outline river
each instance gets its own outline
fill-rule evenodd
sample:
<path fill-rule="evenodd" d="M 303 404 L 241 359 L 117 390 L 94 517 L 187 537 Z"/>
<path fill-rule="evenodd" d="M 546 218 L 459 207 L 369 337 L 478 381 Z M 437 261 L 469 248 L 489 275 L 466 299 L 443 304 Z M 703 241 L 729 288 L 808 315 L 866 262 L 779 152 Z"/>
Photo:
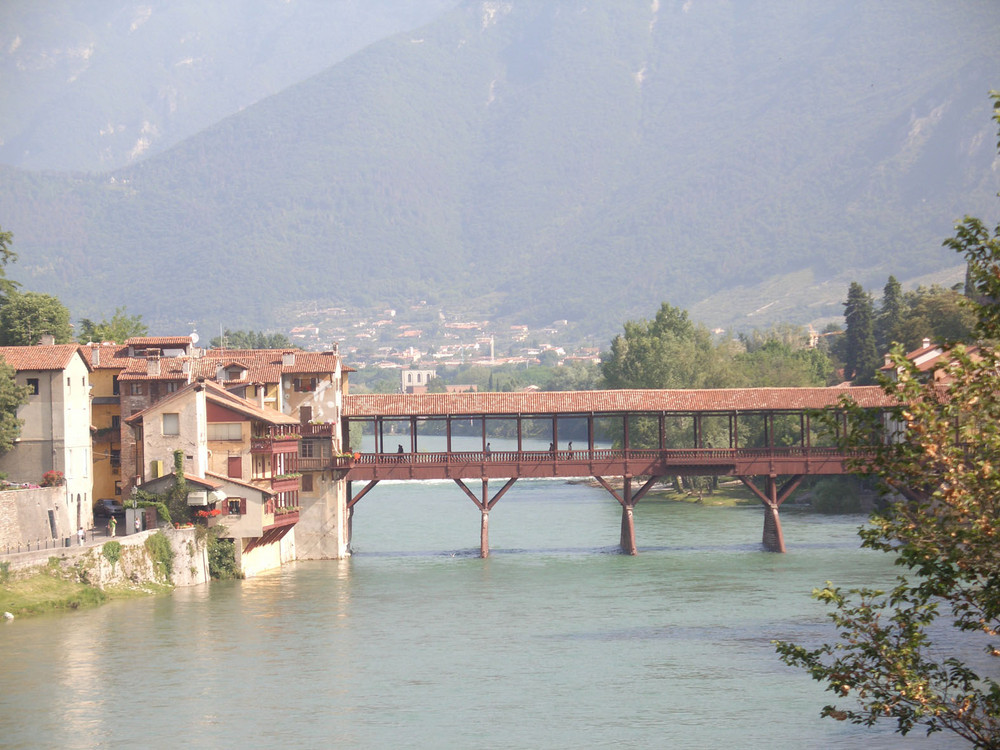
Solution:
<path fill-rule="evenodd" d="M 348 561 L 300 562 L 259 578 L 177 590 L 168 596 L 112 603 L 94 610 L 13 621 L 0 627 L 3 691 L 0 701 L 0 746 L 5 748 L 166 747 L 537 748 L 961 748 L 948 736 L 896 738 L 890 725 L 869 730 L 817 717 L 829 695 L 805 675 L 778 662 L 771 639 L 815 642 L 830 633 L 823 607 L 809 599 L 809 590 L 829 579 L 843 585 L 887 583 L 894 573 L 884 556 L 859 550 L 855 531 L 863 517 L 782 512 L 788 554 L 761 551 L 761 508 L 714 508 L 647 497 L 636 508 L 639 556 L 618 554 L 620 507 L 603 489 L 546 480 L 517 482 L 490 515 L 491 556 L 479 560 L 479 511 L 453 483 L 382 483 L 357 505 L 354 521 L 354 555 Z"/>

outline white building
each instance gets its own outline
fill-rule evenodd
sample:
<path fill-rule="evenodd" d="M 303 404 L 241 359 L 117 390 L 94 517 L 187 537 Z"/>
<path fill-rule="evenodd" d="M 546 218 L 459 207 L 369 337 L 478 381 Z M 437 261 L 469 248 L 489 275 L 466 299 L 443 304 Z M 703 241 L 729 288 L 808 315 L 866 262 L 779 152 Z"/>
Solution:
<path fill-rule="evenodd" d="M 15 370 L 15 382 L 29 389 L 28 403 L 19 408 L 17 415 L 23 422 L 20 436 L 13 449 L 0 458 L 0 472 L 5 472 L 9 481 L 41 484 L 47 471 L 61 472 L 65 481 L 65 507 L 58 510 L 51 521 L 53 537 L 71 536 L 79 527 L 90 528 L 93 524 L 93 495 L 90 381 L 91 366 L 76 344 L 58 345 L 49 343 L 35 346 L 0 347 L 0 357 Z"/>

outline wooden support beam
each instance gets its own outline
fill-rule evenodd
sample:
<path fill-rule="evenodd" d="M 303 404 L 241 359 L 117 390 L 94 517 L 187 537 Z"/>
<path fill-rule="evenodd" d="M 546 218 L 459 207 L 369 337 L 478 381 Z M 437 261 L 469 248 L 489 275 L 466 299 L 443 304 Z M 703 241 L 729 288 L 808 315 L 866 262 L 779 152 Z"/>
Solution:
<path fill-rule="evenodd" d="M 489 554 L 489 512 L 517 480 L 517 476 L 508 479 L 502 488 L 491 498 L 489 494 L 489 478 L 482 478 L 482 494 L 481 499 L 472 492 L 463 480 L 457 478 L 453 480 L 474 503 L 481 510 L 481 545 L 480 556 L 485 559 Z"/>
<path fill-rule="evenodd" d="M 347 494 L 347 509 L 353 509 L 354 505 L 376 486 L 380 480 L 375 479 L 368 482 L 361 492 L 356 496 L 352 497 L 352 482 L 348 481 Z"/>

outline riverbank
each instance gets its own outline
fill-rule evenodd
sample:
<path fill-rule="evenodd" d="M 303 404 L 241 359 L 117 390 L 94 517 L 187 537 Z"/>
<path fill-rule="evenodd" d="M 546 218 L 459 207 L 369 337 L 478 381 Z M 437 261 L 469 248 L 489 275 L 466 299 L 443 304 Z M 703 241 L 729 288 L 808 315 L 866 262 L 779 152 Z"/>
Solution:
<path fill-rule="evenodd" d="M 181 586 L 195 585 L 209 581 L 207 548 L 203 539 L 199 540 L 195 529 L 163 529 L 47 552 L 12 555 L 0 561 L 0 612 L 22 617 L 97 606 L 111 600 L 160 594 Z"/>
<path fill-rule="evenodd" d="M 821 478 L 795 491 L 781 507 L 824 514 L 870 513 L 877 504 L 878 494 L 854 476 Z M 758 506 L 761 502 L 740 480 L 725 478 L 717 482 L 714 487 L 707 486 L 695 489 L 685 488 L 680 489 L 669 483 L 659 484 L 650 490 L 640 502 L 646 504 L 660 502 L 693 503 L 711 507 L 725 507 Z M 607 478 L 608 484 L 616 490 L 622 489 L 623 483 L 620 478 Z M 602 486 L 594 479 L 584 479 L 572 482 L 598 488 Z M 698 478 L 704 480 L 711 478 Z"/>

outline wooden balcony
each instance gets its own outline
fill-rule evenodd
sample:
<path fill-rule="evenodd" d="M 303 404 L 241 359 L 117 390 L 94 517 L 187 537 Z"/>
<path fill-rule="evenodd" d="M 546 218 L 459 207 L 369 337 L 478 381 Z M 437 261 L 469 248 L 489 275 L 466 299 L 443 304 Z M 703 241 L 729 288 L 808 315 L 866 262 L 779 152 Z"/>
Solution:
<path fill-rule="evenodd" d="M 300 513 L 296 510 L 284 512 L 274 512 L 268 513 L 266 507 L 263 518 L 262 532 L 266 532 L 274 529 L 291 526 L 298 522 Z M 279 507 L 276 511 L 282 511 Z"/>
<path fill-rule="evenodd" d="M 301 488 L 301 477 L 298 475 L 288 477 L 277 477 L 271 478 L 271 489 L 275 492 L 298 492 Z"/>
<path fill-rule="evenodd" d="M 298 453 L 299 440 L 299 436 L 279 436 L 255 437 L 251 438 L 251 453 L 259 455 L 269 455 L 293 453 Z"/>

